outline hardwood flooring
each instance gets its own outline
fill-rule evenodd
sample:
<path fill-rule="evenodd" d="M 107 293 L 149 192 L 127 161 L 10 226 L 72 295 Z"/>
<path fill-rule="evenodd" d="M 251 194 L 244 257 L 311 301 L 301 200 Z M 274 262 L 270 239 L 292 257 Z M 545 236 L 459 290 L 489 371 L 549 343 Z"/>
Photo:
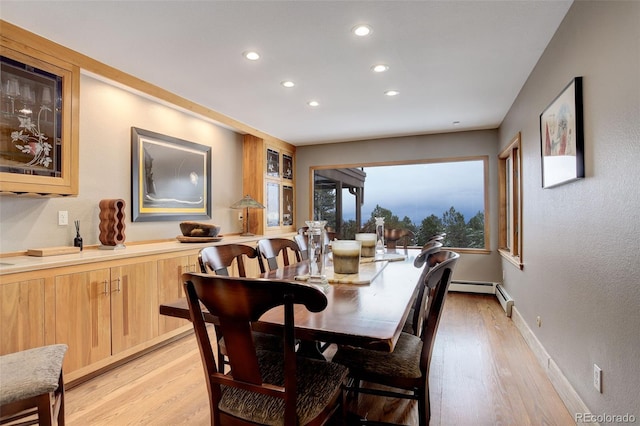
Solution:
<path fill-rule="evenodd" d="M 447 299 L 436 341 L 430 375 L 431 425 L 488 425 L 569 425 L 575 423 L 515 326 L 505 315 L 494 296 L 457 293 L 451 293 Z M 66 421 L 68 426 L 159 425 L 209 425 L 208 398 L 198 349 L 193 337 L 187 337 L 147 354 L 113 370 L 68 390 L 66 394 Z M 351 409 L 372 420 L 412 425 L 418 425 L 416 401 L 361 395 L 359 401 L 353 401 Z"/>

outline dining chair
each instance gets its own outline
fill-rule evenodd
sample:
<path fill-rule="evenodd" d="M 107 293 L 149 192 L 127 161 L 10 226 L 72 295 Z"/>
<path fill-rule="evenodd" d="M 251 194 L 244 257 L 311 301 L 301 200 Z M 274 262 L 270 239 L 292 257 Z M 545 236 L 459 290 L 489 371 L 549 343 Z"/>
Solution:
<path fill-rule="evenodd" d="M 395 250 L 397 246 L 397 242 L 400 240 L 404 240 L 404 249 L 407 249 L 410 241 L 414 238 L 414 233 L 410 230 L 406 229 L 394 228 L 384 228 L 384 239 L 386 246 L 388 250 Z"/>
<path fill-rule="evenodd" d="M 260 268 L 263 273 L 267 271 L 263 262 L 266 260 L 269 271 L 279 269 L 278 260 L 278 256 L 280 256 L 284 266 L 288 266 L 290 264 L 289 253 L 292 252 L 295 256 L 296 261 L 299 262 L 302 260 L 300 246 L 293 240 L 285 238 L 271 238 L 267 239 L 261 239 L 258 241 L 257 250 L 259 254 L 259 260 Z"/>
<path fill-rule="evenodd" d="M 300 253 L 302 261 L 303 260 L 308 260 L 308 253 L 307 236 L 299 233 L 294 236 L 294 240 L 297 244 L 300 249 Z"/>
<path fill-rule="evenodd" d="M 29 349 L 0 356 L 0 424 L 8 424 L 30 425 L 37 424 L 47 426 L 55 424 L 61 426 L 65 424 L 64 384 L 62 369 L 64 357 L 68 348 L 66 344 L 56 344 Z"/>
<path fill-rule="evenodd" d="M 203 364 L 209 396 L 211 420 L 212 425 L 242 424 L 295 425 L 322 425 L 335 415 L 344 418 L 345 412 L 343 390 L 348 374 L 347 368 L 339 364 L 295 356 L 294 304 L 303 305 L 311 312 L 320 312 L 327 307 L 327 298 L 321 289 L 310 285 L 280 280 L 241 278 L 186 273 L 182 275 L 191 316 Z M 277 352 L 255 349 L 251 331 L 251 322 L 258 320 L 267 310 L 283 305 L 283 351 Z M 231 372 L 227 374 L 220 373 L 216 366 L 211 345 L 202 314 L 201 303 L 219 319 L 220 326 L 226 339 Z"/>
<path fill-rule="evenodd" d="M 414 266 L 417 268 L 424 268 L 418 281 L 418 292 L 415 298 L 408 316 L 403 327 L 403 332 L 407 332 L 419 336 L 421 331 L 421 325 L 423 317 L 423 310 L 419 308 L 424 306 L 424 298 L 429 294 L 425 290 L 425 275 L 428 271 L 439 263 L 435 255 L 441 250 L 442 244 L 437 241 L 431 241 L 423 246 L 421 251 L 414 260 Z"/>
<path fill-rule="evenodd" d="M 238 276 L 246 278 L 245 259 L 254 259 L 258 257 L 258 253 L 256 248 L 241 244 L 224 244 L 202 248 L 198 255 L 198 260 L 200 267 L 202 273 L 213 274 L 221 276 L 229 276 L 229 268 L 235 261 L 238 269 Z M 254 339 L 256 346 L 264 349 L 275 350 L 279 350 L 282 346 L 282 340 L 277 336 L 258 332 L 254 332 Z M 218 360 L 218 364 L 220 372 L 224 372 L 225 367 L 228 363 L 226 344 L 221 330 L 218 325 L 214 325 L 216 333 Z"/>
<path fill-rule="evenodd" d="M 418 400 L 419 425 L 424 426 L 429 425 L 430 415 L 429 390 L 429 371 L 435 339 L 454 268 L 459 258 L 459 253 L 448 252 L 447 259 L 434 267 L 424 276 L 429 294 L 425 308 L 425 315 L 422 325 L 421 337 L 402 332 L 392 353 L 340 345 L 332 360 L 349 368 L 350 382 L 346 389 L 353 392 L 357 396 L 358 392 L 388 397 Z M 411 393 L 399 392 L 392 389 L 374 389 L 360 386 L 361 380 L 383 385 L 393 388 L 411 391 Z M 448 251 L 442 250 L 438 253 L 444 253 Z"/>

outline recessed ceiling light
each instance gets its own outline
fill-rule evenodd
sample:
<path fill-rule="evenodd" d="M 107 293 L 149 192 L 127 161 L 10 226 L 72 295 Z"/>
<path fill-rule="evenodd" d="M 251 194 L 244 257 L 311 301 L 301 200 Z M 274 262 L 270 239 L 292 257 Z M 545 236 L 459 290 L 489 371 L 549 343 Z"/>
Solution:
<path fill-rule="evenodd" d="M 367 25 L 358 25 L 352 28 L 352 32 L 357 36 L 361 37 L 370 35 L 372 31 L 371 27 Z"/>
<path fill-rule="evenodd" d="M 312 107 L 316 107 L 319 106 L 319 102 L 315 100 L 310 100 L 312 101 L 307 102 L 308 105 Z"/>
<path fill-rule="evenodd" d="M 380 73 L 385 72 L 389 70 L 389 66 L 385 64 L 377 64 L 373 66 L 372 65 L 371 69 L 373 72 Z"/>
<path fill-rule="evenodd" d="M 454 121 L 451 123 L 455 126 L 459 125 L 460 123 L 460 121 Z"/>
<path fill-rule="evenodd" d="M 260 56 L 257 52 L 253 51 L 245 51 L 244 53 L 243 51 L 243 56 L 247 59 L 253 61 L 257 60 L 261 57 Z"/>
<path fill-rule="evenodd" d="M 289 80 L 286 80 L 281 82 L 281 85 L 286 88 L 291 88 L 295 86 L 295 84 L 294 82 Z"/>
<path fill-rule="evenodd" d="M 397 96 L 399 93 L 399 91 L 393 90 L 389 90 L 384 92 L 385 95 L 388 96 L 392 97 L 393 96 Z"/>

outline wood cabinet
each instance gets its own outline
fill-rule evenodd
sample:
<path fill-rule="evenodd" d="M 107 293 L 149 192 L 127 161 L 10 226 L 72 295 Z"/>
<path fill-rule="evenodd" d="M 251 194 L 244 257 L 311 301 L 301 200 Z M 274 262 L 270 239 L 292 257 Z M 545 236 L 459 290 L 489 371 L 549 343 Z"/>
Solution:
<path fill-rule="evenodd" d="M 78 195 L 79 127 L 79 103 L 80 67 L 53 55 L 56 44 L 4 22 L 0 26 L 0 55 L 3 90 L 0 108 L 0 193 L 16 193 L 29 196 Z"/>
<path fill-rule="evenodd" d="M 282 141 L 274 140 L 267 140 L 251 135 L 245 135 L 243 150 L 243 185 L 244 193 L 250 195 L 265 206 L 264 210 L 259 211 L 255 210 L 250 211 L 249 232 L 260 235 L 270 235 L 295 231 L 295 147 Z"/>
<path fill-rule="evenodd" d="M 181 275 L 186 272 L 199 272 L 197 253 L 189 255 L 174 256 L 164 259 L 158 260 L 158 304 L 174 301 L 179 298 L 185 297 Z M 189 321 L 178 318 L 160 315 L 159 322 L 159 333 L 162 334 L 172 331 L 189 324 Z"/>
<path fill-rule="evenodd" d="M 45 341 L 45 290 L 44 279 L 24 279 L 26 280 L 4 282 L 0 283 L 0 355 L 6 354 L 44 345 Z"/>
<path fill-rule="evenodd" d="M 150 340 L 158 336 L 157 272 L 155 260 L 113 267 L 91 270 L 55 276 L 55 342 L 69 345 L 64 366 L 65 374 L 90 365 L 130 348 Z"/>

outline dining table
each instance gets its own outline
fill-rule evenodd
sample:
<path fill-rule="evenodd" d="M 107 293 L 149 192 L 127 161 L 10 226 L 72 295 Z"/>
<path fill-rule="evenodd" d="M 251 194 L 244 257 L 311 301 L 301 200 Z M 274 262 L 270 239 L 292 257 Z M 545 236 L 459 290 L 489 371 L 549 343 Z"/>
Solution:
<path fill-rule="evenodd" d="M 320 312 L 309 312 L 301 304 L 294 307 L 295 328 L 296 338 L 308 342 L 320 342 L 354 346 L 388 352 L 392 352 L 397 342 L 418 291 L 418 283 L 422 270 L 414 266 L 414 259 L 421 251 L 417 249 L 407 249 L 394 253 L 386 253 L 375 258 L 361 258 L 358 274 L 335 274 L 329 257 L 326 268 L 327 281 L 318 283 L 309 282 L 309 261 L 303 261 L 263 273 L 259 278 L 294 281 L 318 286 L 327 297 L 327 307 Z M 284 320 L 281 306 L 267 311 L 260 319 L 252 324 L 253 330 L 273 334 L 281 333 Z M 189 311 L 185 298 L 160 305 L 160 314 L 189 319 Z M 205 321 L 215 324 L 218 318 L 204 311 Z"/>

